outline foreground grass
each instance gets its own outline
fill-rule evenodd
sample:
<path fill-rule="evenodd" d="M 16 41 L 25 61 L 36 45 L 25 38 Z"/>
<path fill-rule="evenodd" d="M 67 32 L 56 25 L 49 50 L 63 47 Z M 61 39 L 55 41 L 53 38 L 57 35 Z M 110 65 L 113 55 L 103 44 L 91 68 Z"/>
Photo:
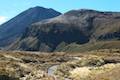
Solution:
<path fill-rule="evenodd" d="M 55 76 L 57 77 L 57 80 L 63 80 L 66 78 L 68 78 L 72 80 L 119 80 L 120 78 L 119 73 L 120 75 L 120 50 L 118 49 L 105 49 L 103 50 L 96 50 L 88 52 L 82 53 L 65 53 L 61 52 L 51 53 L 30 52 L 18 52 L 12 51 L 14 52 L 7 51 L 9 52 L 3 51 L 1 51 L 0 54 L 0 80 L 55 80 Z M 53 73 L 55 73 L 54 75 L 56 76 L 49 75 L 47 73 L 47 71 L 49 67 L 50 67 L 54 65 L 58 65 L 57 70 Z M 115 75 L 112 75 L 113 74 Z M 5 78 L 7 79 L 4 79 Z"/>

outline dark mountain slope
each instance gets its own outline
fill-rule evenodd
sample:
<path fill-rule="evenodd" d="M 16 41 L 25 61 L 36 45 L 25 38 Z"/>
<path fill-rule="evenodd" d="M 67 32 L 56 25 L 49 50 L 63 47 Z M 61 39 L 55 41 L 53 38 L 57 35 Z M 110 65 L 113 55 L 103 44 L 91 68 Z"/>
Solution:
<path fill-rule="evenodd" d="M 7 45 L 15 41 L 16 39 L 17 38 L 24 32 L 26 28 L 30 26 L 32 23 L 40 21 L 46 19 L 55 17 L 61 14 L 61 13 L 58 12 L 52 9 L 49 9 L 41 7 L 33 7 L 35 8 L 31 8 L 23 12 L 9 21 L 0 26 L 0 46 L 9 46 Z"/>
<path fill-rule="evenodd" d="M 32 25 L 18 41 L 11 45 L 9 49 L 27 50 L 31 50 L 48 51 L 54 51 L 58 45 L 59 46 L 62 43 L 68 44 L 73 43 L 82 44 L 92 42 L 107 40 L 108 41 L 119 40 L 120 38 L 120 13 L 116 12 L 98 12 L 100 11 L 81 9 L 83 10 L 73 10 L 66 13 L 60 16 L 50 19 L 44 20 L 40 22 L 33 24 Z"/>

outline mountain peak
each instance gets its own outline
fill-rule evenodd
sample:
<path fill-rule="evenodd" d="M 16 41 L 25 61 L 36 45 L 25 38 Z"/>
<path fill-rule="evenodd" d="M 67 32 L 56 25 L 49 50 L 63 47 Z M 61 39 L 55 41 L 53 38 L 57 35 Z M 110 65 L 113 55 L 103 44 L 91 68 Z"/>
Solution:
<path fill-rule="evenodd" d="M 80 9 L 77 11 L 84 12 L 98 12 L 98 11 L 91 9 Z"/>
<path fill-rule="evenodd" d="M 45 7 L 36 6 L 36 7 L 29 8 L 27 11 L 29 15 L 29 13 L 32 13 L 33 14 L 35 13 L 36 14 L 37 13 L 37 14 L 49 15 L 49 13 L 51 13 L 54 15 L 56 14 L 56 15 L 60 15 L 61 13 L 51 8 L 45 8 Z M 25 12 L 26 13 L 26 12 Z M 56 13 L 57 13 L 57 14 Z"/>
<path fill-rule="evenodd" d="M 55 10 L 51 8 L 47 8 L 39 6 L 34 6 L 36 7 L 33 7 L 27 10 L 54 10 L 55 12 Z"/>
<path fill-rule="evenodd" d="M 40 6 L 36 6 L 34 7 L 29 8 L 32 9 L 48 9 Z"/>
<path fill-rule="evenodd" d="M 80 14 L 78 15 L 82 14 L 89 13 L 87 14 L 92 13 L 98 13 L 100 12 L 95 10 L 89 9 L 81 9 L 77 10 L 72 10 L 64 14 L 68 15 L 72 16 L 70 15 L 75 15 Z"/>
<path fill-rule="evenodd" d="M 27 27 L 28 27 L 33 23 L 46 19 L 52 18 L 60 15 L 61 13 L 57 11 L 50 9 L 42 7 L 36 6 L 37 7 L 30 8 L 27 10 L 26 10 L 18 15 L 7 22 L 0 26 L 0 43 L 3 43 L 2 45 L 3 45 L 5 44 L 6 46 L 6 42 L 9 42 L 9 45 L 12 41 L 12 40 L 16 39 L 24 32 Z M 6 41 L 3 39 L 6 39 L 6 38 L 10 41 Z M 8 33 L 10 34 L 5 34 Z M 1 44 L 0 45 L 1 47 Z"/>

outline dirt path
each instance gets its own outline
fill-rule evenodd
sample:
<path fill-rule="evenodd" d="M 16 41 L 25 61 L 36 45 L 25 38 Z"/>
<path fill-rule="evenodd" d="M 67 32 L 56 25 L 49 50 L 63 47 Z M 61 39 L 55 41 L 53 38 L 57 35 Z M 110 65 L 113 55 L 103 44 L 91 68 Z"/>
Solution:
<path fill-rule="evenodd" d="M 3 57 L 10 58 L 17 61 L 21 61 L 21 59 L 8 55 L 3 55 L 5 56 Z"/>

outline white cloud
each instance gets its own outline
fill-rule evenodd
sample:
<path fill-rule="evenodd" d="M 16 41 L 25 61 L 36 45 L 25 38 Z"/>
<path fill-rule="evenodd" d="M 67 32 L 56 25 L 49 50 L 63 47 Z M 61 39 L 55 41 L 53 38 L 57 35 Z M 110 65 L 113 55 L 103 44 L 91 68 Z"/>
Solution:
<path fill-rule="evenodd" d="M 3 16 L 0 16 L 0 25 L 5 22 L 7 21 L 7 17 Z"/>

